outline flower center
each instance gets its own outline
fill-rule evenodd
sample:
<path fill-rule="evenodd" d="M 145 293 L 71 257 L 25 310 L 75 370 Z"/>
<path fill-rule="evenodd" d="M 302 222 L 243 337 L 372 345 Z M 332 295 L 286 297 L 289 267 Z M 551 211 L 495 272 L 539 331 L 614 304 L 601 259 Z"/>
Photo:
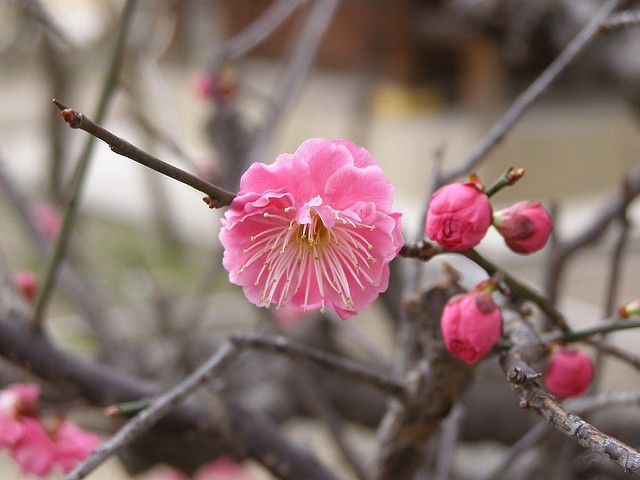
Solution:
<path fill-rule="evenodd" d="M 371 276 L 373 266 L 378 260 L 371 255 L 373 245 L 358 231 L 365 228 L 372 232 L 376 227 L 352 220 L 349 216 L 325 206 L 320 213 L 315 206 L 307 206 L 298 209 L 291 207 L 284 208 L 282 215 L 265 213 L 261 216 L 266 220 L 264 231 L 251 237 L 252 245 L 242 253 L 250 256 L 238 273 L 242 272 L 257 261 L 262 261 L 262 266 L 256 276 L 254 284 L 262 287 L 261 299 L 267 307 L 275 303 L 278 308 L 289 302 L 293 296 L 299 295 L 296 304 L 301 304 L 304 309 L 320 307 L 323 313 L 328 293 L 332 291 L 340 298 L 343 308 L 355 309 L 352 293 L 354 289 L 365 290 L 367 285 L 377 284 Z"/>

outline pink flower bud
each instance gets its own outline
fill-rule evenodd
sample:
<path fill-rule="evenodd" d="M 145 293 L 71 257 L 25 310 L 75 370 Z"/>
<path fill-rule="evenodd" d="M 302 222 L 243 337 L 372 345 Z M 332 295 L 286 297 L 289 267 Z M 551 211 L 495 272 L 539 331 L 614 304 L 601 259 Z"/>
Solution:
<path fill-rule="evenodd" d="M 640 298 L 637 299 L 629 303 L 624 306 L 619 308 L 618 315 L 622 318 L 627 318 L 634 315 L 640 315 Z"/>
<path fill-rule="evenodd" d="M 502 318 L 501 313 L 490 294 L 485 292 L 472 291 L 468 293 L 457 295 L 449 300 L 443 310 L 441 318 L 441 329 L 446 348 L 453 355 L 469 364 L 474 364 L 490 351 L 502 334 Z"/>
<path fill-rule="evenodd" d="M 508 247 L 515 252 L 525 254 L 532 253 L 539 250 L 545 246 L 552 228 L 553 223 L 546 209 L 539 203 L 526 200 L 515 203 L 507 208 L 496 212 L 493 216 L 493 222 L 495 226 L 502 235 Z"/>
<path fill-rule="evenodd" d="M 426 233 L 428 237 L 452 251 L 466 250 L 477 245 L 485 235 L 492 221 L 492 209 L 487 195 L 474 183 L 453 183 L 442 187 L 432 196 L 426 223 Z"/>
<path fill-rule="evenodd" d="M 18 270 L 13 275 L 13 283 L 16 289 L 21 292 L 24 297 L 27 301 L 32 302 L 35 300 L 38 281 L 36 275 L 32 271 L 26 270 Z"/>
<path fill-rule="evenodd" d="M 591 361 L 587 355 L 580 351 L 569 347 L 563 347 L 552 353 L 548 360 L 545 375 L 545 384 L 548 391 L 555 396 L 562 398 L 566 398 L 576 396 L 581 394 L 586 390 L 590 383 L 593 376 L 593 366 Z"/>

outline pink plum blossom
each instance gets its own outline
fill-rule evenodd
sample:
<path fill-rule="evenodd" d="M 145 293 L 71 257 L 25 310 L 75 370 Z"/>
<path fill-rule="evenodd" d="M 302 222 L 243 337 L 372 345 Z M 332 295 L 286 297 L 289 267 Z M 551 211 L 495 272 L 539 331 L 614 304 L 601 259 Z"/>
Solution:
<path fill-rule="evenodd" d="M 493 224 L 502 235 L 508 247 L 515 252 L 525 254 L 532 253 L 541 249 L 545 246 L 553 227 L 553 223 L 548 212 L 540 203 L 526 200 L 516 203 L 493 214 Z"/>
<path fill-rule="evenodd" d="M 545 375 L 545 384 L 548 391 L 554 395 L 561 398 L 567 398 L 577 396 L 585 392 L 591 382 L 593 375 L 593 364 L 587 355 L 581 351 L 570 347 L 563 347 L 554 351 L 550 356 L 547 363 Z"/>
<path fill-rule="evenodd" d="M 475 364 L 490 351 L 502 334 L 502 317 L 499 309 L 488 292 L 474 290 L 470 292 L 452 297 L 444 307 L 441 317 L 441 329 L 446 348 L 451 354 L 469 364 Z"/>
<path fill-rule="evenodd" d="M 309 139 L 292 154 L 280 154 L 272 165 L 254 163 L 242 176 L 238 194 L 223 218 L 220 240 L 224 248 L 223 264 L 230 274 L 230 281 L 243 287 L 246 297 L 257 306 L 302 306 L 304 310 L 332 307 L 344 320 L 367 307 L 388 287 L 390 261 L 396 257 L 403 243 L 401 232 L 401 212 L 392 208 L 393 187 L 385 177 L 380 166 L 367 150 L 344 140 Z"/>
<path fill-rule="evenodd" d="M 426 224 L 426 235 L 432 240 L 452 251 L 466 250 L 479 244 L 485 235 L 492 222 L 492 209 L 487 195 L 481 190 L 476 182 L 456 183 L 445 185 L 435 192 L 431 199 Z"/>
<path fill-rule="evenodd" d="M 0 447 L 5 448 L 24 473 L 45 476 L 58 467 L 66 473 L 100 444 L 100 440 L 96 435 L 82 430 L 64 419 L 54 418 L 54 426 L 46 427 L 38 413 L 37 401 L 41 389 L 35 384 L 14 384 L 0 392 Z"/>

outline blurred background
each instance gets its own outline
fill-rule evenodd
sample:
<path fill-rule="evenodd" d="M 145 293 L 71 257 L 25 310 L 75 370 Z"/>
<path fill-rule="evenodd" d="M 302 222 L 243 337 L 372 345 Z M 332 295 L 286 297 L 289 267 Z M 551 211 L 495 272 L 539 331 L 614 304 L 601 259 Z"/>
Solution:
<path fill-rule="evenodd" d="M 321 1 L 215 0 L 141 0 L 134 12 L 120 79 L 103 125 L 148 152 L 234 191 L 244 161 L 271 161 L 279 152 L 292 152 L 309 137 L 346 138 L 366 147 L 379 160 L 396 190 L 395 206 L 405 210 L 405 241 L 412 242 L 422 238 L 421 217 L 438 158 L 444 169 L 462 162 L 505 110 L 590 19 L 601 2 L 561 0 L 344 0 L 327 16 L 328 26 L 317 47 L 300 58 L 295 55 Z M 130 352 L 114 363 L 138 374 L 154 377 L 179 356 L 184 368 L 163 379 L 169 383 L 201 360 L 208 332 L 218 335 L 255 324 L 257 315 L 228 283 L 219 263 L 218 229 L 221 212 L 207 209 L 199 193 L 112 153 L 105 145 L 97 141 L 83 191 L 80 218 L 72 242 L 72 261 L 90 275 L 87 288 L 109 320 L 108 333 L 146 351 L 138 357 Z M 35 226 L 40 236 L 55 238 L 68 193 L 71 174 L 88 135 L 68 128 L 50 102 L 53 97 L 91 117 L 95 111 L 123 7 L 124 0 L 18 0 L 0 3 L 0 221 L 0 250 L 11 270 L 30 269 L 42 273 L 47 261 L 29 229 Z M 560 78 L 484 162 L 477 173 L 488 185 L 510 166 L 526 168 L 524 179 L 491 199 L 496 210 L 520 199 L 540 200 L 556 212 L 558 238 L 570 238 L 588 225 L 638 164 L 640 149 L 640 29 L 629 28 L 601 35 Z M 572 257 L 565 272 L 558 303 L 572 326 L 589 324 L 606 317 L 611 256 L 620 226 L 614 226 L 600 240 Z M 76 352 L 96 352 L 96 325 L 87 325 L 71 297 L 60 292 L 51 311 L 49 325 L 59 341 Z M 498 235 L 489 234 L 479 250 L 512 273 L 541 288 L 548 252 L 522 258 L 507 251 Z M 630 231 L 613 304 L 624 304 L 639 296 L 640 252 L 636 224 L 640 211 L 635 203 L 628 211 Z M 237 39 L 276 5 L 288 14 L 269 36 L 241 54 Z M 378 348 L 391 355 L 393 339 L 377 307 L 353 320 Z M 612 359 L 601 374 L 599 388 L 628 390 L 639 386 L 637 373 Z M 638 350 L 639 332 L 611 335 L 619 346 Z M 423 276 L 425 286 L 440 279 L 441 262 L 432 262 Z M 103 478 L 128 478 L 115 460 Z M 177 354 L 176 338 L 199 348 Z M 298 60 L 298 77 L 289 75 Z"/>

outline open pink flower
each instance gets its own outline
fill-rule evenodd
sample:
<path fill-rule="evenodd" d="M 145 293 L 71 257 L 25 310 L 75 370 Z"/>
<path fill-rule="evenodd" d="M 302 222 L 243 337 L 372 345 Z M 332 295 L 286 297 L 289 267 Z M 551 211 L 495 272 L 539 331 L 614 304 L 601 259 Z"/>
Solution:
<path fill-rule="evenodd" d="M 493 224 L 502 235 L 508 247 L 515 252 L 524 254 L 536 252 L 545 246 L 553 227 L 553 223 L 548 212 L 540 203 L 526 200 L 516 203 L 493 214 Z"/>
<path fill-rule="evenodd" d="M 426 233 L 429 238 L 452 251 L 466 250 L 479 244 L 490 226 L 492 221 L 492 209 L 488 197 L 473 181 L 469 183 L 453 183 L 444 186 L 434 193 L 431 199 L 426 224 Z"/>
<path fill-rule="evenodd" d="M 441 317 L 441 329 L 446 348 L 451 354 L 469 364 L 475 364 L 490 351 L 502 334 L 502 317 L 499 309 L 488 292 L 474 290 L 470 292 L 452 297 L 444 307 Z"/>
<path fill-rule="evenodd" d="M 379 164 L 366 150 L 347 141 L 311 139 L 306 141 L 292 154 L 280 154 L 272 165 L 253 164 L 242 177 L 238 194 L 225 214 L 219 240 L 225 248 L 223 262 L 232 282 L 242 286 L 247 299 L 259 306 L 301 306 L 305 309 L 332 307 L 343 320 L 369 306 L 388 285 L 389 263 L 398 253 L 403 243 L 401 233 L 401 212 L 392 209 L 393 186 L 386 180 Z"/>
<path fill-rule="evenodd" d="M 561 398 L 567 398 L 577 396 L 585 392 L 591 382 L 593 375 L 593 364 L 587 355 L 581 351 L 570 347 L 562 347 L 553 352 L 550 356 L 547 363 L 545 375 L 545 384 L 548 391 L 554 395 Z"/>
<path fill-rule="evenodd" d="M 55 467 L 67 472 L 99 445 L 100 441 L 96 435 L 84 431 L 64 419 L 57 419 L 53 427 L 47 429 L 39 416 L 37 401 L 40 391 L 39 386 L 32 384 L 14 384 L 0 392 L 0 447 L 8 449 L 10 455 L 24 473 L 40 476 L 47 476 Z"/>

